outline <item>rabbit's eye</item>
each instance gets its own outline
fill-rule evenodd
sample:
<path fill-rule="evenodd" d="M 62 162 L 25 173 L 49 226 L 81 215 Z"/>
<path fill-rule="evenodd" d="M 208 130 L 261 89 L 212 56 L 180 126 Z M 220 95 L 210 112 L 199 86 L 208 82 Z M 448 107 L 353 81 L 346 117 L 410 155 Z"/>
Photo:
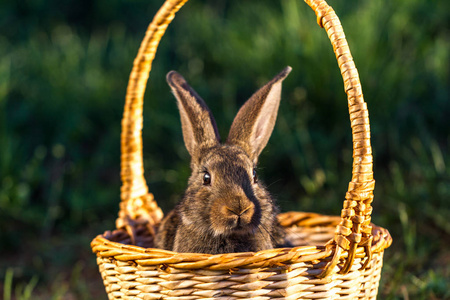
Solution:
<path fill-rule="evenodd" d="M 255 168 L 254 170 L 253 168 L 253 179 L 254 183 L 257 183 L 258 182 L 258 178 L 256 172 Z"/>
<path fill-rule="evenodd" d="M 210 185 L 211 183 L 211 175 L 207 172 L 205 172 L 203 178 L 203 185 Z"/>

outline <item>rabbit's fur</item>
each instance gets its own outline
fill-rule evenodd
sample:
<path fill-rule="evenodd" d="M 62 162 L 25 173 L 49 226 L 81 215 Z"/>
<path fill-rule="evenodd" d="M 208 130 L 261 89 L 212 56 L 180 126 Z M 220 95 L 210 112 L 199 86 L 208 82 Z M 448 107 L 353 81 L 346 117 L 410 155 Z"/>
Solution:
<path fill-rule="evenodd" d="M 173 71 L 167 75 L 167 80 L 177 100 L 180 113 L 184 140 L 187 149 L 191 156 L 191 166 L 192 172 L 185 195 L 175 208 L 164 218 L 159 228 L 155 241 L 156 247 L 177 252 L 205 253 L 216 254 L 223 253 L 257 251 L 268 249 L 284 244 L 284 231 L 277 221 L 278 209 L 270 195 L 256 177 L 255 172 L 258 156 L 267 143 L 274 127 L 281 96 L 281 83 L 291 71 L 291 67 L 287 67 L 260 89 L 242 106 L 233 122 L 226 142 L 222 145 L 214 118 L 205 103 L 187 83 L 181 75 Z"/>

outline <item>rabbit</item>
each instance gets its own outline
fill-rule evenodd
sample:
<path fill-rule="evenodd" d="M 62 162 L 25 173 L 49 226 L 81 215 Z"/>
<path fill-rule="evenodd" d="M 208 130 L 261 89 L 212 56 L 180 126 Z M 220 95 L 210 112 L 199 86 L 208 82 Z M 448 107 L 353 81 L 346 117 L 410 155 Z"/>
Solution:
<path fill-rule="evenodd" d="M 215 120 L 206 104 L 178 72 L 172 71 L 167 74 L 167 81 L 176 98 L 180 114 L 184 143 L 191 157 L 191 167 L 192 171 L 185 194 L 173 210 L 162 220 L 155 238 L 155 246 L 162 249 L 187 253 L 202 253 L 215 254 L 239 252 L 255 252 L 285 245 L 285 232 L 277 220 L 278 209 L 269 193 L 257 178 L 256 167 L 259 155 L 266 145 L 273 130 L 281 97 L 281 83 L 291 71 L 291 67 L 287 67 L 260 89 L 242 106 L 232 124 L 226 142 L 221 144 Z"/>

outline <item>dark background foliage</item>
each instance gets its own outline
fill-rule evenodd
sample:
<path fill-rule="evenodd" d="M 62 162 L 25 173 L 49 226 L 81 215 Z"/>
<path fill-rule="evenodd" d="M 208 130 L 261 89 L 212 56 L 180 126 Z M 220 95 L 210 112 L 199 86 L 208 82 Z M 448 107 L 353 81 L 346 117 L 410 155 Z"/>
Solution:
<path fill-rule="evenodd" d="M 4 298 L 29 299 L 107 299 L 88 243 L 97 234 L 113 228 L 118 209 L 120 180 L 119 172 L 120 124 L 129 72 L 146 27 L 163 1 L 121 0 L 74 1 L 36 0 L 19 1 L 5 0 L 0 2 L 0 291 Z M 174 99 L 165 81 L 165 74 L 172 69 L 178 70 L 209 104 L 224 137 L 239 107 L 254 91 L 288 64 L 294 69 L 283 85 L 283 98 L 276 127 L 260 162 L 260 175 L 284 210 L 314 211 L 326 214 L 339 214 L 351 172 L 351 134 L 343 84 L 331 47 L 324 31 L 317 26 L 314 14 L 306 4 L 297 0 L 198 1 L 190 2 L 180 11 L 161 42 L 147 88 L 144 112 L 144 156 L 147 181 L 159 204 L 166 212 L 176 203 L 185 188 L 189 170 L 189 156 L 183 145 L 179 119 Z M 330 1 L 342 21 L 359 72 L 370 114 L 376 183 L 373 221 L 389 229 L 394 239 L 394 245 L 387 250 L 379 299 L 449 299 L 450 181 L 450 103 L 449 98 L 450 2 L 417 0 L 389 1 Z"/>

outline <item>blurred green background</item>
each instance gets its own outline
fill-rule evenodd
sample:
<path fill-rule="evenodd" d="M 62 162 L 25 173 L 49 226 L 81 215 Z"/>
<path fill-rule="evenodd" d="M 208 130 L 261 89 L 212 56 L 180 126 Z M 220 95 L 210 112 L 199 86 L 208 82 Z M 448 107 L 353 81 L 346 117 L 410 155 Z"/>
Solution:
<path fill-rule="evenodd" d="M 89 244 L 92 238 L 106 230 L 113 229 L 119 202 L 120 124 L 129 72 L 147 25 L 163 1 L 85 0 L 30 0 L 24 1 L 2 0 L 0 7 L 0 298 L 9 299 L 107 299 Z M 292 65 L 293 71 L 283 84 L 283 98 L 276 127 L 260 162 L 260 176 L 278 200 L 283 211 L 298 210 L 338 215 L 351 175 L 351 133 L 343 84 L 332 49 L 324 31 L 317 26 L 313 11 L 300 0 L 215 0 L 190 2 L 180 11 L 161 42 L 147 89 L 144 112 L 144 156 L 147 182 L 165 212 L 176 203 L 184 191 L 189 173 L 189 156 L 184 147 L 176 104 L 165 81 L 165 74 L 172 69 L 179 70 L 208 103 L 216 118 L 222 136 L 226 136 L 230 124 L 240 105 L 255 91 L 285 66 Z M 329 1 L 341 19 L 358 69 L 370 114 L 376 183 L 373 221 L 390 230 L 395 242 L 386 252 L 379 299 L 450 299 L 448 286 L 450 275 L 450 75 L 450 2 L 418 0 L 388 1 Z"/>

